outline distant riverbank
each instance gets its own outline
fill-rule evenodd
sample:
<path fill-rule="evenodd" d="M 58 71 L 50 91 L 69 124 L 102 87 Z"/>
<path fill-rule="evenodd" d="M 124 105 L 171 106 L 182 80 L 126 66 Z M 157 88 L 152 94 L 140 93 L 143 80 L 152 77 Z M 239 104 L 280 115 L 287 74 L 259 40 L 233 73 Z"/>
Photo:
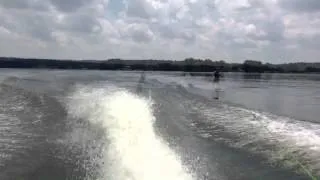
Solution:
<path fill-rule="evenodd" d="M 100 61 L 94 60 L 69 60 L 47 59 L 19 58 L 11 57 L 0 57 L 0 68 L 22 68 L 45 69 L 72 69 L 103 70 L 130 70 L 153 71 L 172 71 L 195 72 L 212 72 L 218 70 L 224 72 L 235 72 L 278 73 L 320 73 L 320 63 L 305 63 L 301 62 L 297 63 L 277 64 L 263 63 L 259 61 L 250 60 L 246 60 L 242 63 L 228 63 L 224 61 L 213 61 L 209 59 L 204 60 L 200 59 L 188 58 L 182 61 L 166 60 L 132 60 L 112 59 Z"/>

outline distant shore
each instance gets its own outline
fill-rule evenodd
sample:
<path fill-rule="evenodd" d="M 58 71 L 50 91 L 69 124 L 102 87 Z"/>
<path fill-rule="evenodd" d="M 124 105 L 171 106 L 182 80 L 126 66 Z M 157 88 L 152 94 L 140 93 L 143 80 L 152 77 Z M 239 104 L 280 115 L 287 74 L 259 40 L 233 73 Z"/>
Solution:
<path fill-rule="evenodd" d="M 297 63 L 277 64 L 263 63 L 259 61 L 250 60 L 246 60 L 242 63 L 228 63 L 224 61 L 214 61 L 207 59 L 204 60 L 200 59 L 188 58 L 182 61 L 166 60 L 132 60 L 112 59 L 100 61 L 94 60 L 70 60 L 48 59 L 18 58 L 12 57 L 0 57 L 0 68 L 17 68 L 40 69 L 57 69 L 102 70 L 130 70 L 153 71 L 171 71 L 194 72 L 212 72 L 218 70 L 224 72 L 245 72 L 268 73 L 320 73 L 320 63 L 307 63 L 301 62 Z"/>

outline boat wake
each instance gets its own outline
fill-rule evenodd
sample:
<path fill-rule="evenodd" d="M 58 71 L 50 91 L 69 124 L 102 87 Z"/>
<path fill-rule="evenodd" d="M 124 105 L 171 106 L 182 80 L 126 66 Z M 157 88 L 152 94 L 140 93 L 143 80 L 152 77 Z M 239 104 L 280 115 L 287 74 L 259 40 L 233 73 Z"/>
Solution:
<path fill-rule="evenodd" d="M 86 121 L 91 125 L 97 126 L 103 130 L 105 138 L 104 142 L 95 142 L 105 144 L 101 149 L 102 156 L 101 159 L 94 158 L 93 161 L 99 161 L 99 179 L 103 179 L 118 180 L 122 179 L 131 180 L 151 180 L 149 179 L 184 180 L 193 179 L 192 175 L 188 172 L 187 168 L 183 166 L 177 154 L 171 150 L 167 144 L 154 132 L 153 124 L 155 120 L 152 109 L 152 101 L 133 94 L 123 89 L 119 89 L 115 87 L 102 88 L 82 87 L 77 87 L 68 100 L 67 104 L 69 115 L 77 119 L 82 119 Z"/>
<path fill-rule="evenodd" d="M 198 105 L 194 103 L 193 109 L 205 116 L 205 121 L 200 125 L 198 121 L 190 125 L 197 127 L 197 130 L 203 137 L 225 142 L 236 148 L 244 148 L 256 153 L 260 153 L 264 154 L 269 158 L 271 163 L 275 163 L 280 162 L 288 167 L 295 167 L 310 176 L 320 175 L 319 157 L 320 147 L 320 141 L 319 124 L 309 122 L 305 122 L 261 112 L 258 112 L 238 107 L 228 106 L 226 105 L 222 108 L 207 108 L 202 105 Z M 229 136 L 225 134 L 229 132 Z"/>

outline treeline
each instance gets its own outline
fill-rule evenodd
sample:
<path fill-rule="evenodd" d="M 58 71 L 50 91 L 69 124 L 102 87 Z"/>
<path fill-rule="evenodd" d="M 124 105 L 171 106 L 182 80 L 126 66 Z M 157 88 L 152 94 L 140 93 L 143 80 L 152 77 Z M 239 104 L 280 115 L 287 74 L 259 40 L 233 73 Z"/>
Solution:
<path fill-rule="evenodd" d="M 134 70 L 157 71 L 173 71 L 196 72 L 211 72 L 217 70 L 225 72 L 255 72 L 262 73 L 266 72 L 275 73 L 320 73 L 320 63 L 299 63 L 277 64 L 263 63 L 259 61 L 250 60 L 246 60 L 242 63 L 227 63 L 223 60 L 217 61 L 213 61 L 209 59 L 204 60 L 200 59 L 188 58 L 182 61 L 164 60 L 133 60 L 111 59 L 103 61 L 87 60 L 66 60 L 44 59 L 0 57 L 0 68 L 30 68 L 53 69 L 81 69 L 104 70 Z"/>

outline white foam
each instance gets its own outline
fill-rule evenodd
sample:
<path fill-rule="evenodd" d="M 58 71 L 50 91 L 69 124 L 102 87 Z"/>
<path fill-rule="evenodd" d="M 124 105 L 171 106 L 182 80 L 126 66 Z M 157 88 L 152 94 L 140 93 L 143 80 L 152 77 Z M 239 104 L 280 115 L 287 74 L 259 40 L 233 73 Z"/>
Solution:
<path fill-rule="evenodd" d="M 80 88 L 73 95 L 69 104 L 69 112 L 74 116 L 88 120 L 90 123 L 100 125 L 105 131 L 107 138 L 110 143 L 104 148 L 103 157 L 104 164 L 101 170 L 101 179 L 116 180 L 164 180 L 185 180 L 192 179 L 192 175 L 188 173 L 186 169 L 182 164 L 178 157 L 161 138 L 156 135 L 154 131 L 153 124 L 155 118 L 153 114 L 150 101 L 134 95 L 124 90 L 120 90 L 116 88 L 102 89 Z"/>
<path fill-rule="evenodd" d="M 231 141 L 232 146 L 243 148 L 244 147 L 250 148 L 254 151 L 258 151 L 266 154 L 272 161 L 280 160 L 284 160 L 289 157 L 292 162 L 301 161 L 305 161 L 307 162 L 306 166 L 316 174 L 320 175 L 320 125 L 315 123 L 299 121 L 285 117 L 278 116 L 267 113 L 253 111 L 241 108 L 233 107 L 225 107 L 227 108 L 217 110 L 213 108 L 209 109 L 205 108 L 201 108 L 193 106 L 195 108 L 207 117 L 209 123 L 220 125 L 224 127 L 226 131 L 233 133 L 240 137 L 239 140 Z M 276 145 L 271 148 L 260 148 L 261 141 L 269 145 Z"/>
<path fill-rule="evenodd" d="M 273 116 L 269 117 L 265 115 L 251 111 L 251 113 L 261 118 L 260 125 L 265 127 L 271 135 L 281 137 L 283 137 L 276 140 L 286 142 L 286 146 L 291 146 L 291 148 L 299 148 L 304 151 L 309 150 L 309 155 L 313 151 L 317 151 L 316 154 L 318 154 L 320 149 L 320 135 L 319 131 L 320 125 L 308 122 L 297 121 L 292 119 L 290 119 L 283 117 L 279 117 Z"/>

